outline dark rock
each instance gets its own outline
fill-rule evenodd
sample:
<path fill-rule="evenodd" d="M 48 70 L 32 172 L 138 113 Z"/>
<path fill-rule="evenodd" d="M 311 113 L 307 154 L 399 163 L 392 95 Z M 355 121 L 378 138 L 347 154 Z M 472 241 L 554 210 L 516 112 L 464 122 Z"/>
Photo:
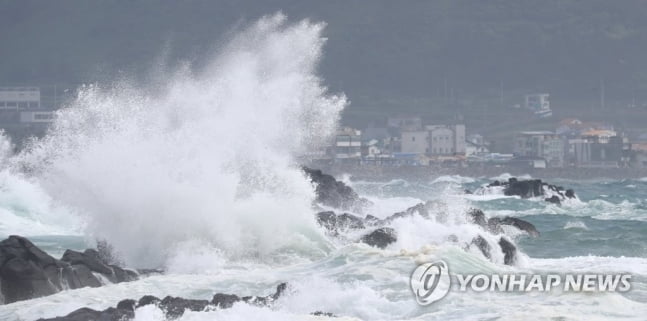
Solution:
<path fill-rule="evenodd" d="M 103 274 L 108 275 L 113 273 L 112 269 L 106 264 L 99 259 L 98 252 L 93 250 L 87 250 L 83 253 L 71 250 L 66 250 L 63 255 L 61 261 L 67 262 L 73 265 L 78 265 L 82 264 L 88 268 L 92 271 Z"/>
<path fill-rule="evenodd" d="M 367 215 L 364 220 L 364 223 L 367 225 L 371 225 L 371 226 L 379 224 L 381 221 L 380 219 L 372 215 Z"/>
<path fill-rule="evenodd" d="M 471 244 L 477 246 L 482 253 L 487 259 L 491 259 L 491 248 L 487 240 L 480 235 L 476 236 L 471 242 Z"/>
<path fill-rule="evenodd" d="M 280 283 L 277 287 L 277 288 L 274 294 L 270 295 L 270 297 L 274 300 L 278 299 L 280 296 L 284 294 L 284 293 L 287 289 L 287 283 Z"/>
<path fill-rule="evenodd" d="M 516 261 L 516 247 L 509 241 L 502 237 L 501 237 L 499 241 L 499 245 L 501 249 L 504 254 L 504 264 L 509 265 L 513 265 Z"/>
<path fill-rule="evenodd" d="M 87 250 L 83 253 L 70 250 L 66 251 L 62 259 L 57 260 L 38 248 L 26 238 L 18 236 L 11 236 L 0 243 L 0 296 L 4 304 L 53 294 L 68 288 L 73 289 L 85 287 L 97 287 L 103 285 L 93 272 L 101 274 L 113 282 L 131 281 L 137 278 L 137 273 L 124 270 L 117 266 L 109 266 L 102 261 L 97 251 L 93 250 Z"/>
<path fill-rule="evenodd" d="M 555 195 L 554 195 L 549 198 L 545 198 L 545 201 L 551 203 L 559 205 L 561 205 L 561 201 L 559 197 Z"/>
<path fill-rule="evenodd" d="M 93 272 L 99 273 L 105 276 L 113 283 L 117 283 L 135 280 L 139 277 L 136 272 L 123 269 L 116 265 L 112 265 L 108 262 L 104 260 L 99 251 L 92 249 L 88 249 L 83 252 L 79 252 L 71 250 L 66 250 L 61 260 L 61 261 L 69 263 L 74 266 L 81 265 L 85 266 Z"/>
<path fill-rule="evenodd" d="M 404 211 L 395 213 L 381 221 L 384 223 L 389 223 L 397 219 L 405 217 L 409 217 L 417 214 L 425 218 L 429 218 L 429 212 L 427 204 L 423 203 L 420 203 L 408 208 Z"/>
<path fill-rule="evenodd" d="M 529 198 L 537 196 L 541 196 L 544 194 L 542 181 L 537 179 L 535 180 L 529 180 L 519 181 L 514 178 L 510 178 L 506 187 L 504 191 L 504 195 L 509 196 L 519 196 L 523 198 Z"/>
<path fill-rule="evenodd" d="M 332 313 L 328 312 L 317 311 L 312 313 L 310 314 L 312 315 L 317 316 L 334 317 L 338 317 Z"/>
<path fill-rule="evenodd" d="M 359 217 L 346 213 L 338 215 L 331 211 L 321 212 L 317 214 L 317 220 L 319 224 L 327 229 L 327 230 L 335 232 L 343 230 L 354 229 L 360 229 L 364 227 L 363 219 Z"/>
<path fill-rule="evenodd" d="M 495 217 L 488 219 L 488 229 L 491 233 L 496 234 L 503 233 L 503 228 L 502 230 L 501 225 L 510 225 L 516 228 L 526 232 L 533 237 L 537 237 L 541 234 L 539 232 L 533 224 L 521 219 L 513 217 L 506 217 L 502 218 Z"/>
<path fill-rule="evenodd" d="M 126 299 L 121 301 L 117 304 L 116 308 L 122 310 L 129 310 L 134 312 L 137 302 L 134 300 L 130 299 Z"/>
<path fill-rule="evenodd" d="M 100 281 L 92 272 L 87 266 L 83 265 L 73 265 L 68 268 L 64 268 L 61 273 L 63 277 L 63 279 L 67 281 L 67 285 L 72 289 L 80 288 L 88 286 L 89 287 L 99 287 L 102 285 Z"/>
<path fill-rule="evenodd" d="M 533 224 L 521 219 L 513 217 L 504 217 L 500 222 L 504 225 L 511 225 L 523 231 L 527 232 L 530 236 L 537 237 L 541 234 L 539 232 Z"/>
<path fill-rule="evenodd" d="M 3 286 L 0 290 L 5 303 L 9 303 L 53 294 L 62 290 L 63 288 L 59 274 L 59 271 L 68 265 L 60 262 L 47 254 L 38 248 L 26 238 L 18 236 L 10 236 L 9 238 L 0 242 L 0 282 Z"/>
<path fill-rule="evenodd" d="M 98 311 L 87 308 L 81 308 L 71 313 L 66 316 L 47 319 L 40 319 L 40 321 L 86 321 L 90 320 L 103 321 L 121 321 L 135 318 L 134 308 L 152 304 L 156 304 L 164 311 L 167 319 L 175 319 L 180 317 L 187 311 L 203 311 L 216 308 L 223 309 L 231 308 L 234 303 L 241 301 L 251 304 L 263 306 L 270 305 L 282 295 L 287 289 L 287 283 L 282 283 L 277 286 L 275 293 L 264 297 L 248 296 L 241 298 L 236 295 L 216 293 L 211 301 L 206 300 L 184 299 L 186 298 L 168 296 L 161 300 L 156 297 L 148 295 L 141 297 L 135 306 L 135 300 L 128 299 L 120 301 L 115 309 L 112 307 L 102 311 Z"/>
<path fill-rule="evenodd" d="M 218 293 L 214 295 L 212 299 L 211 304 L 219 308 L 220 308 L 224 309 L 232 307 L 234 303 L 241 301 L 241 298 L 236 295 L 230 294 L 226 294 Z"/>
<path fill-rule="evenodd" d="M 575 198 L 574 190 L 570 189 L 565 192 L 563 187 L 545 183 L 538 179 L 528 180 L 519 180 L 513 177 L 506 182 L 495 181 L 487 185 L 486 187 L 504 186 L 504 194 L 507 196 L 519 196 L 522 198 L 528 198 L 544 196 L 546 190 L 552 191 L 551 196 L 546 198 L 544 200 L 552 203 L 559 204 L 566 198 Z"/>
<path fill-rule="evenodd" d="M 480 226 L 484 228 L 485 229 L 487 229 L 487 222 L 485 218 L 485 215 L 483 211 L 479 209 L 470 209 L 467 214 L 469 222 Z"/>
<path fill-rule="evenodd" d="M 493 217 L 488 219 L 487 224 L 487 230 L 491 233 L 496 234 L 500 234 L 504 232 L 501 226 L 501 218 L 495 217 Z"/>
<path fill-rule="evenodd" d="M 348 210 L 359 213 L 363 212 L 364 208 L 372 204 L 367 199 L 359 197 L 359 195 L 351 188 L 342 182 L 338 181 L 332 176 L 324 173 L 320 170 L 311 169 L 306 167 L 301 167 L 305 173 L 316 186 L 315 190 L 317 197 L 315 201 L 323 205 L 343 210 Z"/>
<path fill-rule="evenodd" d="M 172 318 L 177 318 L 184 314 L 185 310 L 196 311 L 204 311 L 209 304 L 209 300 L 199 300 L 187 299 L 179 297 L 175 297 L 167 296 L 158 303 L 158 306 L 166 313 L 167 317 Z"/>
<path fill-rule="evenodd" d="M 390 244 L 397 241 L 396 233 L 394 229 L 388 227 L 384 227 L 375 230 L 368 234 L 363 236 L 360 241 L 369 245 L 383 249 Z"/>
<path fill-rule="evenodd" d="M 139 307 L 152 304 L 159 304 L 160 301 L 162 301 L 158 298 L 154 296 L 150 295 L 148 295 L 141 297 L 138 301 L 136 307 Z"/>
<path fill-rule="evenodd" d="M 58 317 L 49 319 L 39 319 L 39 321 L 108 321 L 119 321 L 128 320 L 134 318 L 134 312 L 130 310 L 125 309 L 109 308 L 103 311 L 98 311 L 88 308 L 82 308 L 72 312 L 66 316 L 62 317 Z"/>

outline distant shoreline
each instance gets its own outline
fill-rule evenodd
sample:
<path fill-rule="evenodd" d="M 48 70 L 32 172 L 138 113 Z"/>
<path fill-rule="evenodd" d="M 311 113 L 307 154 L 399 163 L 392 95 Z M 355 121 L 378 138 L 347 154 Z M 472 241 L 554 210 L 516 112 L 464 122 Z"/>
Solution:
<path fill-rule="evenodd" d="M 647 178 L 647 169 L 627 168 L 551 168 L 545 169 L 510 167 L 468 167 L 464 168 L 416 166 L 378 166 L 364 165 L 360 166 L 350 165 L 327 165 L 323 166 L 311 165 L 335 176 L 350 175 L 353 180 L 376 181 L 382 181 L 396 179 L 405 179 L 413 181 L 429 180 L 448 175 L 458 175 L 468 177 L 495 177 L 507 173 L 513 176 L 529 175 L 535 178 L 543 179 L 560 178 L 579 180 L 606 179 L 636 179 Z"/>

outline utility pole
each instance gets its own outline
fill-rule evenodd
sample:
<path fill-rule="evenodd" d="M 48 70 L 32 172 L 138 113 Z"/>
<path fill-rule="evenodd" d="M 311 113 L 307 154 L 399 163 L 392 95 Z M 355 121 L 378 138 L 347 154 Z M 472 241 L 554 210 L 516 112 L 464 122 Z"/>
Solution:
<path fill-rule="evenodd" d="M 504 96 L 503 91 L 503 82 L 501 79 L 500 84 L 500 94 L 499 98 L 500 102 L 500 106 L 501 108 L 505 107 L 503 105 Z"/>
<path fill-rule="evenodd" d="M 605 109 L 605 83 L 603 78 L 600 78 L 600 105 L 601 109 Z"/>

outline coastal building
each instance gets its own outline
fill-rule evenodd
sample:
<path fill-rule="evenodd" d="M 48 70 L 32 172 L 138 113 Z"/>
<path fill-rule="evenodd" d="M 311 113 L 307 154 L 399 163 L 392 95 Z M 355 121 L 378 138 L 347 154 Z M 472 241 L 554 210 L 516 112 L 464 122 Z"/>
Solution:
<path fill-rule="evenodd" d="M 39 87 L 0 87 L 0 110 L 15 110 L 34 109 L 41 108 L 41 96 Z"/>
<path fill-rule="evenodd" d="M 539 93 L 537 94 L 530 94 L 525 96 L 524 107 L 529 110 L 530 110 L 540 117 L 548 117 L 552 116 L 552 112 L 549 99 L 550 95 L 546 93 Z"/>
<path fill-rule="evenodd" d="M 466 146 L 465 137 L 465 124 L 455 124 L 451 125 L 430 125 L 424 126 L 429 133 L 429 139 L 430 145 L 428 154 L 433 155 L 465 155 Z"/>
<path fill-rule="evenodd" d="M 20 123 L 50 123 L 54 121 L 55 115 L 54 111 L 47 111 L 41 110 L 37 111 L 31 110 L 26 111 L 20 111 Z"/>
<path fill-rule="evenodd" d="M 362 155 L 361 131 L 353 128 L 346 127 L 339 130 L 336 135 L 333 147 L 333 152 L 335 160 L 340 162 L 353 161 L 358 161 L 361 159 Z"/>
<path fill-rule="evenodd" d="M 556 130 L 556 134 L 570 138 L 574 138 L 582 136 L 582 134 L 589 131 L 600 130 L 608 130 L 613 132 L 614 128 L 612 125 L 600 122 L 582 121 L 576 118 L 567 118 L 560 121 Z"/>
<path fill-rule="evenodd" d="M 574 166 L 578 167 L 599 168 L 612 168 L 629 166 L 631 155 L 630 156 L 631 146 L 626 138 L 612 131 L 604 130 L 586 131 L 581 137 L 568 140 L 568 148 L 570 163 Z"/>
<path fill-rule="evenodd" d="M 467 156 L 482 155 L 490 153 L 489 145 L 484 139 L 482 135 L 476 134 L 472 134 L 467 137 L 465 141 L 465 155 Z"/>
<path fill-rule="evenodd" d="M 401 153 L 408 154 L 426 155 L 433 156 L 464 156 L 466 147 L 465 138 L 465 125 L 461 124 L 453 125 L 426 125 L 423 130 L 401 131 Z"/>
<path fill-rule="evenodd" d="M 427 154 L 429 151 L 429 132 L 425 130 L 420 130 L 416 131 L 403 131 L 401 134 L 401 148 L 400 152 L 407 154 Z"/>
<path fill-rule="evenodd" d="M 528 131 L 519 133 L 515 136 L 514 149 L 514 154 L 518 157 L 539 157 L 545 159 L 548 167 L 563 167 L 565 155 L 564 150 L 564 141 L 561 137 L 550 131 Z"/>

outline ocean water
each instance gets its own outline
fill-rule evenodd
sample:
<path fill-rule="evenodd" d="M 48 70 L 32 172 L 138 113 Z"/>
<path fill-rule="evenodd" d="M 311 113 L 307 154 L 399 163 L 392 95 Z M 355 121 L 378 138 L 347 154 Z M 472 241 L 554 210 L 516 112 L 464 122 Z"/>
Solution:
<path fill-rule="evenodd" d="M 323 52 L 325 24 L 306 21 L 291 23 L 281 14 L 265 17 L 237 33 L 215 53 L 212 64 L 203 70 L 160 70 L 160 78 L 143 85 L 124 80 L 108 87 L 89 86 L 82 88 L 78 99 L 61 111 L 50 133 L 18 155 L 8 154 L 5 140 L 0 175 L 0 237 L 16 234 L 26 236 L 57 258 L 66 248 L 81 249 L 94 246 L 97 239 L 108 240 L 128 267 L 163 267 L 167 272 L 132 282 L 66 291 L 50 296 L 0 306 L 0 320 L 27 320 L 64 315 L 83 306 L 102 310 L 124 299 L 150 295 L 208 299 L 216 292 L 255 295 L 271 294 L 278 283 L 287 281 L 290 289 L 271 308 L 237 304 L 226 310 L 185 313 L 179 320 L 324 320 L 309 314 L 315 311 L 331 312 L 343 320 L 645 320 L 647 309 L 647 179 L 571 181 L 554 179 L 551 183 L 575 189 L 579 199 L 558 206 L 538 200 L 527 200 L 495 194 L 477 195 L 464 193 L 498 178 L 447 176 L 428 181 L 347 181 L 357 192 L 375 203 L 367 212 L 382 218 L 423 201 L 432 201 L 434 214 L 442 219 L 403 218 L 392 223 L 399 240 L 382 250 L 355 242 L 364 231 L 349 232 L 332 238 L 314 222 L 313 187 L 299 170 L 295 159 L 333 133 L 342 110 L 348 103 L 343 95 L 328 92 L 316 71 Z M 449 263 L 451 273 L 632 273 L 632 290 L 625 293 L 549 293 L 450 292 L 445 298 L 428 306 L 418 306 L 409 287 L 409 277 L 418 264 L 441 259 Z M 534 239 L 517 232 L 512 238 L 519 250 L 519 261 L 513 266 L 503 265 L 503 254 L 494 250 L 491 261 L 474 249 L 465 250 L 463 245 L 479 234 L 492 243 L 498 238 L 466 222 L 463 214 L 471 207 L 482 208 L 487 216 L 518 216 L 534 224 L 542 234 Z M 136 320 L 164 320 L 163 312 L 152 305 L 136 310 Z M 450 235 L 458 238 L 458 243 L 447 241 Z"/>

